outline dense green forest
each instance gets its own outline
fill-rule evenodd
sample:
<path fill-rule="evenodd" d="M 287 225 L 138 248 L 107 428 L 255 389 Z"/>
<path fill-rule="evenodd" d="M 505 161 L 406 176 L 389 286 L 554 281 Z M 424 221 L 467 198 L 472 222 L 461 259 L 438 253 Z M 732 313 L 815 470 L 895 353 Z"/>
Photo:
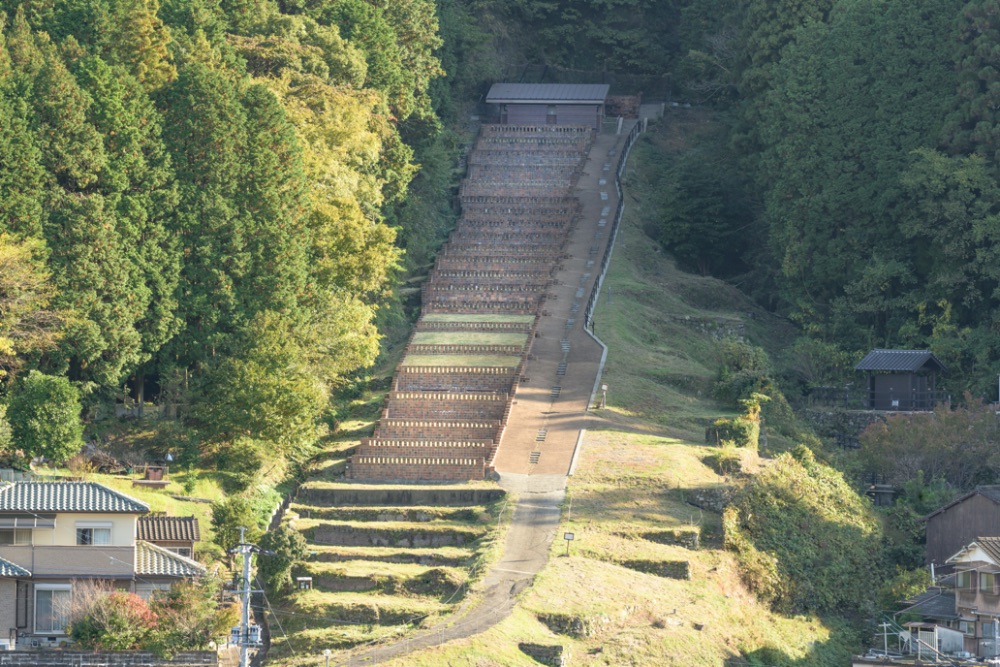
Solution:
<path fill-rule="evenodd" d="M 441 187 L 452 153 L 429 91 L 442 75 L 438 9 L 431 0 L 304 2 L 189 0 L 44 0 L 0 3 L 0 199 L 0 364 L 9 427 L 0 428 L 0 446 L 21 458 L 42 455 L 61 462 L 82 444 L 76 418 L 111 414 L 116 396 L 142 401 L 147 386 L 164 414 L 179 416 L 188 453 L 259 462 L 276 454 L 296 457 L 309 449 L 330 417 L 330 398 L 354 371 L 371 365 L 379 352 L 378 322 L 393 310 L 392 290 L 405 266 L 404 247 L 412 247 L 410 263 L 425 261 L 448 225 L 450 209 Z M 454 24 L 462 9 L 442 6 L 442 13 Z M 428 172 L 422 175 L 419 153 L 427 154 Z"/>

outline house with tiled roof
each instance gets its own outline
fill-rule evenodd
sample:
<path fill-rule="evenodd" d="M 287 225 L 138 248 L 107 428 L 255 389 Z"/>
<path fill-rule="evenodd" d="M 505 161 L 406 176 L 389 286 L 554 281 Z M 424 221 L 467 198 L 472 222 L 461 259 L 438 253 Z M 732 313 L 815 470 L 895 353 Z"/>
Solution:
<path fill-rule="evenodd" d="M 206 568 L 192 560 L 137 538 L 139 519 L 150 511 L 146 504 L 123 493 L 94 482 L 17 482 L 0 485 L 0 649 L 7 648 L 55 645 L 65 638 L 68 608 L 73 589 L 82 580 L 101 580 L 115 587 L 148 596 L 156 589 L 169 587 L 173 581 L 202 575 Z"/>
<path fill-rule="evenodd" d="M 201 540 L 199 520 L 194 516 L 182 517 L 168 516 L 161 514 L 139 516 L 137 531 L 137 539 L 163 548 L 189 558 L 193 556 L 195 543 Z"/>
<path fill-rule="evenodd" d="M 1000 656 L 1000 537 L 977 537 L 945 561 L 954 567 L 955 587 L 955 613 L 965 632 L 966 650 L 973 654 L 991 658 Z"/>

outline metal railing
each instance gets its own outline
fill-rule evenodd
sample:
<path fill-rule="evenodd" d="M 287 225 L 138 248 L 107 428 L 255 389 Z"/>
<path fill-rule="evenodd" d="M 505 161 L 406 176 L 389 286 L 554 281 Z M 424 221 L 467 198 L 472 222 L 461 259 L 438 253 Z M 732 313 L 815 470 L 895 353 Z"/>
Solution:
<path fill-rule="evenodd" d="M 593 314 L 611 257 L 619 229 L 624 209 L 624 200 L 621 182 L 621 176 L 624 170 L 630 150 L 638 136 L 642 131 L 643 123 L 640 119 L 633 127 L 626 139 L 624 147 L 618 161 L 616 169 L 615 183 L 618 199 L 615 215 L 612 224 L 611 233 L 601 261 L 600 269 L 586 306 L 584 325 L 588 330 L 593 331 Z"/>

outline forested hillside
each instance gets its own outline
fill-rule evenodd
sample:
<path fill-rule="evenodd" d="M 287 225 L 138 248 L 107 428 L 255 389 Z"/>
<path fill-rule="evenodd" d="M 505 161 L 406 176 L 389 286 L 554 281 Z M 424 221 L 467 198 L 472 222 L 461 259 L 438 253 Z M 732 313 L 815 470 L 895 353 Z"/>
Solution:
<path fill-rule="evenodd" d="M 719 111 L 728 122 L 727 130 L 707 138 L 701 157 L 665 167 L 664 219 L 656 234 L 688 264 L 734 280 L 774 310 L 794 318 L 811 342 L 812 357 L 828 359 L 798 373 L 803 385 L 849 381 L 849 364 L 870 347 L 930 348 L 949 366 L 948 387 L 958 396 L 966 389 L 991 398 L 1000 361 L 996 332 L 1000 274 L 996 269 L 998 221 L 994 48 L 1000 19 L 992 2 L 881 1 L 770 2 L 733 2 L 706 33 L 701 46 L 687 55 L 684 94 Z M 718 211 L 709 217 L 690 212 Z"/>
<path fill-rule="evenodd" d="M 115 395 L 141 400 L 148 386 L 165 414 L 179 415 L 201 454 L 236 447 L 251 462 L 276 454 L 298 455 L 314 441 L 331 392 L 353 371 L 370 365 L 379 352 L 378 316 L 403 265 L 401 245 L 415 242 L 418 256 L 441 230 L 399 231 L 409 208 L 438 206 L 443 193 L 409 194 L 420 167 L 414 151 L 439 152 L 440 125 L 428 91 L 442 72 L 437 9 L 431 0 L 319 2 L 144 0 L 0 2 L 0 212 L 0 360 L 13 435 L 0 444 L 23 457 L 45 454 L 58 462 L 80 447 L 79 433 L 37 434 L 39 416 L 66 403 L 87 415 L 109 414 Z"/>

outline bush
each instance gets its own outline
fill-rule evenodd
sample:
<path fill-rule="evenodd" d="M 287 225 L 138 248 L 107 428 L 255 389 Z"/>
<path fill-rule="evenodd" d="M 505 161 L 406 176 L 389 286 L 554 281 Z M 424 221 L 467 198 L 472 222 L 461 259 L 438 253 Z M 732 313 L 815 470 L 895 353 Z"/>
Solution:
<path fill-rule="evenodd" d="M 169 591 L 157 591 L 149 607 L 160 619 L 159 630 L 150 637 L 148 648 L 161 657 L 169 657 L 180 651 L 206 649 L 210 642 L 218 640 L 229 633 L 230 628 L 239 622 L 240 611 L 238 604 L 221 605 L 217 602 L 222 583 L 216 578 L 206 578 L 198 581 L 185 581 L 174 584 Z"/>
<path fill-rule="evenodd" d="M 98 585 L 78 587 L 74 597 L 69 635 L 80 647 L 93 650 L 120 651 L 142 648 L 157 626 L 157 617 L 144 600 L 134 594 L 118 591 L 110 592 Z"/>
<path fill-rule="evenodd" d="M 260 540 L 260 547 L 264 550 L 271 552 L 275 555 L 262 555 L 259 561 L 259 569 L 268 589 L 277 594 L 281 594 L 291 589 L 292 585 L 291 571 L 295 562 L 305 559 L 308 554 L 308 544 L 302 534 L 286 526 L 282 525 L 275 530 L 266 532 Z"/>
<path fill-rule="evenodd" d="M 756 451 L 758 447 L 760 428 L 759 422 L 743 417 L 735 418 L 718 418 L 709 429 L 709 441 L 720 445 L 726 441 L 733 443 L 737 447 L 749 448 Z"/>
<path fill-rule="evenodd" d="M 770 362 L 766 353 L 763 349 L 738 340 L 728 339 L 721 343 L 721 367 L 715 387 L 716 398 L 727 403 L 735 405 L 741 400 L 750 398 L 754 393 L 766 393 L 771 384 L 769 377 L 770 369 Z"/>

